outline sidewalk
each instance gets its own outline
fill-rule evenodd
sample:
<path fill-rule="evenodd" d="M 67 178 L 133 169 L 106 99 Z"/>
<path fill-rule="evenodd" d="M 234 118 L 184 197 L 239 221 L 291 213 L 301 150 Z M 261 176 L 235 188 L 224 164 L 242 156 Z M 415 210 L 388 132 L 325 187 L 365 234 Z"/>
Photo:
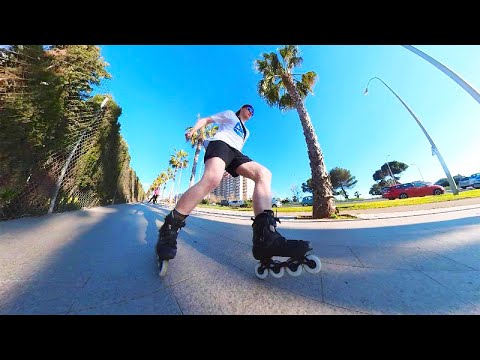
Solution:
<path fill-rule="evenodd" d="M 444 202 L 416 205 L 399 206 L 384 208 L 378 208 L 363 210 L 340 210 L 340 215 L 351 215 L 361 220 L 399 218 L 413 216 L 447 213 L 471 209 L 480 209 L 480 198 L 471 198 Z M 249 218 L 253 216 L 253 213 L 248 211 L 240 211 L 225 209 L 226 210 L 205 208 L 196 207 L 193 213 L 198 214 L 218 214 L 219 216 L 233 218 Z M 311 212 L 300 211 L 298 212 L 288 212 L 282 213 L 281 208 L 273 209 L 281 221 L 290 221 L 295 220 L 299 216 L 311 216 Z M 298 219 L 298 221 L 353 221 L 351 220 L 307 219 L 306 219 Z"/>

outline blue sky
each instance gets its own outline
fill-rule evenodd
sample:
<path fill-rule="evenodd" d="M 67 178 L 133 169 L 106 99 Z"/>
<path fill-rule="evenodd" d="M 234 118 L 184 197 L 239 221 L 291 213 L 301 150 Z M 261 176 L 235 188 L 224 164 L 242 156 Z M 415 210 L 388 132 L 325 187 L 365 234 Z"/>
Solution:
<path fill-rule="evenodd" d="M 362 94 L 370 77 L 379 76 L 403 99 L 421 121 L 442 155 L 452 175 L 480 172 L 479 140 L 480 106 L 470 95 L 439 70 L 415 54 L 399 45 L 299 45 L 304 62 L 295 72 L 315 71 L 318 76 L 313 95 L 307 97 L 306 104 L 329 170 L 335 167 L 347 168 L 359 182 L 349 193 L 359 191 L 362 197 L 369 198 L 368 191 L 374 183 L 372 175 L 387 159 L 401 161 L 411 166 L 401 175 L 401 182 L 425 179 L 432 182 L 446 176 L 437 157 L 432 155 L 429 142 L 411 115 L 383 84 L 375 80 L 370 83 L 368 96 Z M 176 148 L 190 153 L 188 168 L 182 172 L 180 192 L 187 190 L 194 150 L 184 139 L 185 128 L 195 124 L 198 113 L 203 117 L 228 109 L 236 111 L 246 102 L 255 106 L 255 116 L 245 124 L 252 133 L 242 152 L 273 171 L 272 194 L 281 198 L 292 197 L 291 187 L 302 183 L 311 177 L 308 155 L 299 117 L 295 110 L 284 113 L 267 105 L 256 90 L 260 75 L 254 71 L 254 62 L 265 52 L 275 51 L 283 45 L 101 45 L 101 54 L 109 64 L 108 70 L 112 75 L 106 86 L 123 111 L 120 118 L 121 132 L 129 146 L 132 167 L 146 188 L 167 167 L 169 158 Z M 476 89 L 480 91 L 480 46 L 466 45 L 414 45 L 455 72 Z M 196 182 L 200 179 L 199 171 L 204 167 L 198 164 Z"/>

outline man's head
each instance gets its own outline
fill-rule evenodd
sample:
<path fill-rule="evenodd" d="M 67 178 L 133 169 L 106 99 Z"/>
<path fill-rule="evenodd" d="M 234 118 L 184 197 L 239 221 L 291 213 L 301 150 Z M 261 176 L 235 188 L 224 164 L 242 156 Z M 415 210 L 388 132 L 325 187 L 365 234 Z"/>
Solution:
<path fill-rule="evenodd" d="M 236 115 L 244 121 L 245 121 L 251 118 L 254 114 L 254 110 L 253 106 L 249 105 L 250 104 L 245 104 L 237 111 Z"/>

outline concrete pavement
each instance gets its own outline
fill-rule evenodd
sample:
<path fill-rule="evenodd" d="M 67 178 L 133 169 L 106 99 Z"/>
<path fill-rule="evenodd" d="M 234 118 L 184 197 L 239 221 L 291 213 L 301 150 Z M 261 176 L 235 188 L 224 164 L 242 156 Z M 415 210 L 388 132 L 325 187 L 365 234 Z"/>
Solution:
<path fill-rule="evenodd" d="M 480 206 L 470 205 L 422 213 L 418 210 L 409 214 L 363 216 L 355 220 L 296 220 L 284 218 L 278 229 L 285 237 L 309 240 L 323 264 L 321 274 L 313 275 L 304 273 L 299 277 L 256 279 L 253 269 L 256 263 L 251 254 L 251 214 L 214 213 L 200 209 L 188 218 L 186 227 L 180 231 L 178 257 L 170 262 L 167 276 L 163 279 L 158 278 L 154 250 L 157 230 L 168 210 L 157 205 L 126 204 L 39 217 L 0 222 L 0 314 L 329 314 L 480 314 Z"/>

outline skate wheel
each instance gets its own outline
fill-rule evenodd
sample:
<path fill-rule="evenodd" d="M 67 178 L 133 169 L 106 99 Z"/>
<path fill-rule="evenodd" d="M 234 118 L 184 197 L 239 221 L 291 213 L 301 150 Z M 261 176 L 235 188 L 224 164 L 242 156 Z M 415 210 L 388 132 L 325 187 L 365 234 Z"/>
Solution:
<path fill-rule="evenodd" d="M 294 267 L 295 266 L 297 267 L 296 270 L 292 270 L 289 266 L 286 267 L 286 271 L 290 276 L 294 276 L 295 277 L 300 276 L 303 270 L 302 266 L 299 264 L 293 264 L 290 266 Z"/>
<path fill-rule="evenodd" d="M 277 271 L 279 272 L 275 272 L 273 269 L 269 269 L 269 272 L 271 276 L 275 278 L 279 278 L 283 277 L 285 273 L 285 269 L 282 267 L 280 267 Z"/>
<path fill-rule="evenodd" d="M 264 279 L 268 276 L 268 269 L 264 268 L 261 269 L 262 265 L 261 263 L 257 263 L 257 264 L 255 267 L 255 274 L 257 277 L 258 278 L 263 280 Z"/>
<path fill-rule="evenodd" d="M 159 263 L 159 275 L 160 277 L 164 277 L 166 274 L 168 266 L 168 260 L 159 260 L 158 265 Z"/>
<path fill-rule="evenodd" d="M 305 262 L 303 265 L 305 271 L 311 274 L 316 274 L 320 272 L 321 268 L 321 262 L 319 258 L 317 256 L 313 255 L 307 255 L 305 258 Z"/>

